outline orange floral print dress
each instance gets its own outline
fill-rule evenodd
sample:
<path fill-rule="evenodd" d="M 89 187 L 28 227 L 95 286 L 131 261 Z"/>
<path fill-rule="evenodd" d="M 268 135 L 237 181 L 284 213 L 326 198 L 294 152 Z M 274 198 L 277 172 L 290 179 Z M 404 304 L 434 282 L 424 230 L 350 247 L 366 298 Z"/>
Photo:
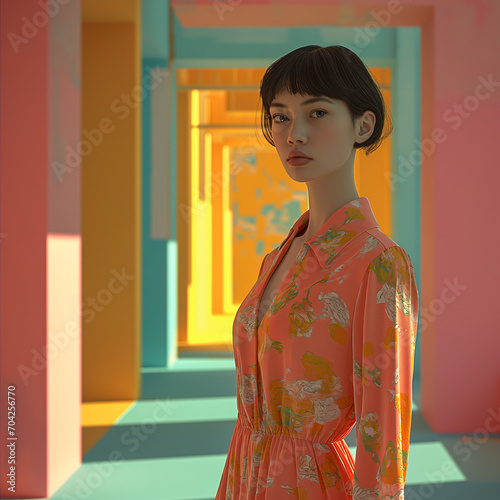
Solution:
<path fill-rule="evenodd" d="M 418 314 L 418 292 L 412 263 L 406 251 L 381 232 L 367 197 L 359 197 L 339 208 L 315 235 L 305 242 L 260 325 L 256 325 L 259 302 L 266 284 L 295 236 L 307 226 L 309 210 L 298 219 L 281 245 L 265 256 L 256 283 L 239 308 L 233 326 L 233 345 L 236 371 L 238 416 L 215 500 L 259 499 L 342 500 L 403 499 L 409 448 L 412 404 L 412 382 Z M 354 460 L 344 439 L 356 424 L 356 451 Z"/>

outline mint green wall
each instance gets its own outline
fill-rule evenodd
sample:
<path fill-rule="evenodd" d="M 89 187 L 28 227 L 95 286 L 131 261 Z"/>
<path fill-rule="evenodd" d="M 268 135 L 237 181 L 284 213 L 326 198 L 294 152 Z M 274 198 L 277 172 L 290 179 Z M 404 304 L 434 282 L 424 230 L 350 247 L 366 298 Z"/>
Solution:
<path fill-rule="evenodd" d="M 145 90 L 142 105 L 142 227 L 142 263 L 143 277 L 142 300 L 142 367 L 166 367 L 170 343 L 175 342 L 175 330 L 167 326 L 171 315 L 177 316 L 177 308 L 167 308 L 168 302 L 176 291 L 175 287 L 167 286 L 168 278 L 171 274 L 172 261 L 168 252 L 170 240 L 151 239 L 151 93 Z M 143 80 L 153 67 L 168 67 L 168 3 L 163 0 L 148 0 L 142 2 L 142 68 Z"/>
<path fill-rule="evenodd" d="M 421 262 L 420 247 L 421 231 L 420 208 L 420 161 L 418 157 L 420 138 L 420 32 L 420 28 L 398 28 L 395 42 L 396 52 L 393 83 L 393 117 L 395 130 L 392 145 L 392 171 L 393 175 L 391 182 L 393 187 L 392 196 L 392 225 L 393 239 L 399 243 L 409 254 L 414 266 L 417 284 L 421 289 Z M 415 356 L 414 381 L 420 381 L 420 349 L 419 334 L 417 331 L 417 340 Z"/>

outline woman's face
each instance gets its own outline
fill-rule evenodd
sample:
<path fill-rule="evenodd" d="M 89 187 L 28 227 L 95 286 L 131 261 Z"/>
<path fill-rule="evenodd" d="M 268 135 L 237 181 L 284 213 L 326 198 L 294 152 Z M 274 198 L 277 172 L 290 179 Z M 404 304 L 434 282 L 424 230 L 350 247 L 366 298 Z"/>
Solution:
<path fill-rule="evenodd" d="M 283 92 L 276 95 L 271 104 L 270 109 L 272 120 L 272 136 L 279 156 L 289 176 L 296 181 L 306 181 L 316 179 L 332 173 L 347 164 L 353 164 L 355 152 L 353 146 L 357 139 L 348 107 L 343 101 L 324 96 L 318 97 Z M 289 154 L 294 151 L 299 151 L 310 160 L 289 159 Z"/>

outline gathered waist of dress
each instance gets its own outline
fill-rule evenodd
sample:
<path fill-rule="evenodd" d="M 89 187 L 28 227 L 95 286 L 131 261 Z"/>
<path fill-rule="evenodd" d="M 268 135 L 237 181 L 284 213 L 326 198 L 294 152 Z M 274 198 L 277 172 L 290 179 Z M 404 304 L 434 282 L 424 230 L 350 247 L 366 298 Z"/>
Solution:
<path fill-rule="evenodd" d="M 291 428 L 284 426 L 276 426 L 272 429 L 265 425 L 263 429 L 255 429 L 245 417 L 238 413 L 237 421 L 242 426 L 251 431 L 253 434 L 258 435 L 273 437 L 277 436 L 306 441 L 314 443 L 320 443 L 328 446 L 334 443 L 342 441 L 346 434 L 335 439 L 329 438 L 326 440 L 322 440 L 317 437 L 310 439 L 302 438 L 296 435 Z"/>

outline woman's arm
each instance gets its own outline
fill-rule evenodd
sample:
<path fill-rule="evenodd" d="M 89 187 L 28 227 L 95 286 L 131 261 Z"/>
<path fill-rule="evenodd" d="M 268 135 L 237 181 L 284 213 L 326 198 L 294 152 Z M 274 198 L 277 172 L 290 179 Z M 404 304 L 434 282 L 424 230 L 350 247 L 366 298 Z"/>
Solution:
<path fill-rule="evenodd" d="M 409 447 L 412 404 L 412 382 L 415 345 L 418 317 L 418 294 L 413 267 L 409 256 L 402 248 L 395 246 L 387 249 L 372 261 L 362 280 L 354 312 L 352 337 L 353 345 L 353 380 L 356 421 L 356 451 L 353 486 L 353 500 L 392 499 L 403 499 Z"/>

